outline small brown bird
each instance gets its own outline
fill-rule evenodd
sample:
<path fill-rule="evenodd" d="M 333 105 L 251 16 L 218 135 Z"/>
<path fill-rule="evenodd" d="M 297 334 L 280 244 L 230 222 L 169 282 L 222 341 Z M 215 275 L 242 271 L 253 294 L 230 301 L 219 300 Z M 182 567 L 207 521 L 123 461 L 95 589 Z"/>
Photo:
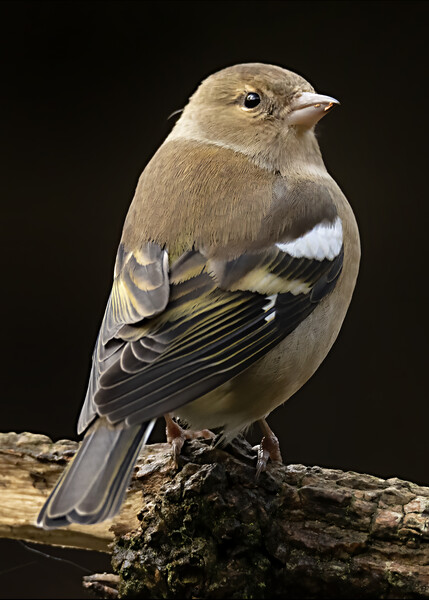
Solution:
<path fill-rule="evenodd" d="M 89 525 L 114 516 L 120 509 L 140 448 L 147 440 L 157 417 L 166 416 L 167 434 L 177 456 L 183 443 L 195 430 L 221 428 L 224 438 L 229 440 L 258 420 L 265 434 L 260 447 L 257 471 L 264 469 L 268 459 L 281 460 L 279 446 L 264 417 L 294 394 L 316 371 L 337 337 L 351 299 L 358 272 L 360 256 L 359 235 L 353 212 L 339 187 L 325 169 L 313 127 L 338 101 L 328 96 L 316 94 L 310 84 L 297 74 L 276 66 L 254 63 L 232 66 L 208 77 L 192 96 L 175 127 L 143 171 L 124 226 L 116 261 L 113 286 L 96 344 L 87 395 L 79 421 L 79 433 L 89 428 L 77 455 L 48 498 L 37 520 L 40 527 L 53 528 L 75 522 Z M 184 431 L 173 419 L 174 415 L 191 427 Z"/>

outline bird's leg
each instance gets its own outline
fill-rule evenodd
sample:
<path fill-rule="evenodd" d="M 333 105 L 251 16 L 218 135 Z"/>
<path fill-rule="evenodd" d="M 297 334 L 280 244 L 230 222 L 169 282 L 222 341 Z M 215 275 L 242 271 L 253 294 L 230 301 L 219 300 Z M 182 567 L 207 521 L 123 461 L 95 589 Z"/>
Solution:
<path fill-rule="evenodd" d="M 258 422 L 264 435 L 258 448 L 258 454 L 256 470 L 256 479 L 260 476 L 261 472 L 265 471 L 269 458 L 273 461 L 282 463 L 282 458 L 278 439 L 273 432 L 265 419 L 260 419 Z"/>
<path fill-rule="evenodd" d="M 183 429 L 180 425 L 173 420 L 172 415 L 168 413 L 164 415 L 166 423 L 166 434 L 167 440 L 172 446 L 172 452 L 173 458 L 177 466 L 178 458 L 185 441 L 195 439 L 201 437 L 207 439 L 213 439 L 216 435 L 208 429 L 204 429 L 200 431 L 195 431 Z"/>

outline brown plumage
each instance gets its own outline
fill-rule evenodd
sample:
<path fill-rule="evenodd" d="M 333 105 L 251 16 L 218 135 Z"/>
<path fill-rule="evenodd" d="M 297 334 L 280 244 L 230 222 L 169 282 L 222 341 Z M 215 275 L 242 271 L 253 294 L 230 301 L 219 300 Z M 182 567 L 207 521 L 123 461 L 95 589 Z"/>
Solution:
<path fill-rule="evenodd" d="M 257 420 L 261 420 L 298 390 L 320 365 L 338 335 L 356 283 L 360 255 L 359 236 L 352 210 L 338 186 L 326 171 L 314 133 L 314 125 L 338 101 L 317 94 L 303 78 L 279 67 L 257 63 L 233 66 L 208 77 L 195 92 L 173 130 L 143 172 L 125 222 L 115 269 L 114 283 L 96 345 L 87 396 L 79 422 L 79 432 L 90 427 L 80 452 L 45 504 L 37 522 L 44 527 L 58 527 L 72 522 L 93 523 L 113 516 L 119 510 L 141 444 L 145 442 L 156 418 L 170 412 L 187 422 L 191 428 L 221 428 L 225 438 L 231 438 Z M 261 458 L 258 469 L 267 461 Z"/>

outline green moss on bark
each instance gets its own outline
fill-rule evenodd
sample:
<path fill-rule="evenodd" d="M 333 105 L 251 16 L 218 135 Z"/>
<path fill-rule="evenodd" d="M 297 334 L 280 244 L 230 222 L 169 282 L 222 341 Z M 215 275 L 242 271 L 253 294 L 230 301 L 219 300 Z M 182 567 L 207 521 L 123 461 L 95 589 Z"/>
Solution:
<path fill-rule="evenodd" d="M 292 597 L 313 598 L 357 598 L 361 597 L 400 598 L 429 598 L 429 536 L 424 530 L 412 532 L 413 544 L 417 545 L 420 556 L 406 545 L 398 546 L 398 523 L 388 517 L 413 504 L 419 490 L 399 486 L 396 496 L 389 495 L 389 482 L 369 476 L 313 467 L 272 465 L 256 482 L 253 450 L 242 440 L 236 440 L 230 447 L 221 449 L 203 441 L 195 441 L 185 446 L 179 467 L 157 471 L 156 463 L 134 485 L 141 485 L 145 508 L 140 515 L 141 529 L 119 539 L 113 551 L 113 567 L 120 576 L 119 594 L 124 598 L 238 598 L 255 599 Z"/>

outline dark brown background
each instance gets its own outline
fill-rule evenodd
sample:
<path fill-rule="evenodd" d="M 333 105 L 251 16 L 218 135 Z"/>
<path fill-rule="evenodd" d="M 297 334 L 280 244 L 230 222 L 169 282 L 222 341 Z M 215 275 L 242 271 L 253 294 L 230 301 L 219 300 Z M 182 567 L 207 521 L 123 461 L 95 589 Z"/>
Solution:
<path fill-rule="evenodd" d="M 91 353 L 111 284 L 114 259 L 123 221 L 140 173 L 173 124 L 167 115 L 183 106 L 199 82 L 211 72 L 238 62 L 261 61 L 288 67 L 307 77 L 318 91 L 332 95 L 343 103 L 319 126 L 319 139 L 328 169 L 344 190 L 355 210 L 362 236 L 362 264 L 355 297 L 337 343 L 313 379 L 269 420 L 279 436 L 286 461 L 368 472 L 385 477 L 394 475 L 429 485 L 427 438 L 429 407 L 426 380 L 428 365 L 426 317 L 427 297 L 427 122 L 429 107 L 427 80 L 427 41 L 428 3 L 418 2 L 4 2 L 0 4 L 2 169 L 3 315 L 2 430 L 42 432 L 56 439 L 75 436 L 75 425 L 86 388 Z M 79 569 L 35 556 L 14 542 L 1 542 L 0 593 L 4 598 L 73 598 L 79 594 Z M 92 569 L 108 568 L 107 562 L 96 554 L 61 553 Z M 160 426 L 154 439 L 162 439 Z"/>

